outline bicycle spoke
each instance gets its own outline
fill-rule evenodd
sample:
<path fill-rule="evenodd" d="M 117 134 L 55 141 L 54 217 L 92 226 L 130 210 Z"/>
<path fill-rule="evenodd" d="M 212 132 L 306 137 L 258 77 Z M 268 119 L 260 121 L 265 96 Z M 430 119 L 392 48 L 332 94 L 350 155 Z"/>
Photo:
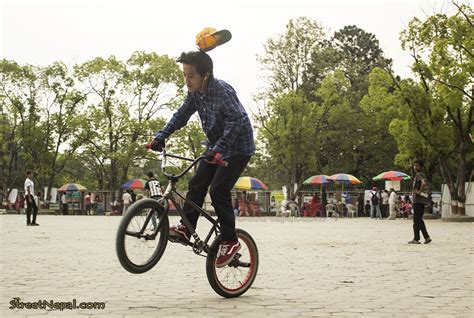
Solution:
<path fill-rule="evenodd" d="M 241 249 L 227 266 L 220 268 L 214 266 L 215 276 L 218 284 L 225 292 L 230 294 L 237 293 L 242 289 L 246 289 L 252 283 L 256 273 L 256 265 L 254 262 L 258 256 L 255 248 L 250 248 L 248 244 L 252 244 L 248 238 L 248 237 L 243 236 L 238 238 L 241 244 Z"/>
<path fill-rule="evenodd" d="M 152 209 L 145 209 L 135 215 L 129 223 L 129 225 L 125 233 L 127 234 L 125 241 L 125 249 L 127 256 L 132 263 L 139 266 L 148 263 L 153 257 L 159 243 L 159 239 L 160 233 L 158 232 L 155 237 L 155 226 L 153 223 L 152 219 L 156 217 L 157 212 Z M 156 226 L 160 227 L 160 220 L 156 218 Z"/>

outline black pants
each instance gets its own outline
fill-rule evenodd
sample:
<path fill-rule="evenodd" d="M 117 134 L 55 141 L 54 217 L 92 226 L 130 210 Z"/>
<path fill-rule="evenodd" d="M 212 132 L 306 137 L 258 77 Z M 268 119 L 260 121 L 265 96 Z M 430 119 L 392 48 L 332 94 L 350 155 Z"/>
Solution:
<path fill-rule="evenodd" d="M 38 211 L 38 208 L 35 201 L 33 196 L 31 195 L 27 195 L 27 210 L 26 208 L 27 216 L 27 224 L 36 223 L 36 219 Z M 33 218 L 31 223 L 31 213 L 33 209 Z"/>
<path fill-rule="evenodd" d="M 429 235 L 426 229 L 426 228 L 425 224 L 423 220 L 424 208 L 424 204 L 422 203 L 414 203 L 413 206 L 414 215 L 413 218 L 414 223 L 413 224 L 414 236 L 414 240 L 420 240 L 420 229 L 422 233 L 424 238 L 425 239 L 429 238 Z"/>
<path fill-rule="evenodd" d="M 226 159 L 228 166 L 222 166 L 201 161 L 195 175 L 191 179 L 188 186 L 188 191 L 186 198 L 192 201 L 201 208 L 210 185 L 209 190 L 213 206 L 218 217 L 221 227 L 221 236 L 224 241 L 236 239 L 235 228 L 235 217 L 233 211 L 231 196 L 231 191 L 236 182 L 250 159 L 250 156 L 243 156 L 239 155 Z M 191 224 L 196 227 L 199 216 L 199 212 L 194 209 L 191 205 L 185 204 L 183 209 Z"/>
<path fill-rule="evenodd" d="M 384 218 L 388 216 L 389 205 L 387 204 L 382 204 L 381 207 L 382 207 L 381 212 L 382 218 Z"/>
<path fill-rule="evenodd" d="M 66 203 L 67 204 L 62 204 L 63 208 L 63 215 L 68 215 L 68 204 Z"/>

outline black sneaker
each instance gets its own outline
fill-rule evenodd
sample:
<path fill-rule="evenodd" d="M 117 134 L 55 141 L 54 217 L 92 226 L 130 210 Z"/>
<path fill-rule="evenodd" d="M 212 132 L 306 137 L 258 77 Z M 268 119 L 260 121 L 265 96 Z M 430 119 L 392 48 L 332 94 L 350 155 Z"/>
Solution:
<path fill-rule="evenodd" d="M 30 224 L 32 225 L 30 226 L 39 226 L 39 224 L 35 222 Z"/>
<path fill-rule="evenodd" d="M 427 238 L 424 242 L 424 244 L 428 244 L 433 241 L 432 240 L 431 238 Z"/>
<path fill-rule="evenodd" d="M 31 226 L 32 224 L 31 223 L 27 223 L 26 226 Z"/>

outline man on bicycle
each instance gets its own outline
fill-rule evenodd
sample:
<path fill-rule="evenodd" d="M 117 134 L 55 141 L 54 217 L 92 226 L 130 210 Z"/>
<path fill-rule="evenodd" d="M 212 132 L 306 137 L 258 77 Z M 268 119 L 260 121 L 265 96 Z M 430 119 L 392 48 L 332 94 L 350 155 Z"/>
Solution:
<path fill-rule="evenodd" d="M 252 127 L 248 115 L 240 102 L 234 89 L 226 82 L 213 77 L 213 63 L 209 55 L 202 51 L 194 51 L 181 54 L 177 62 L 182 64 L 183 74 L 188 90 L 186 99 L 164 128 L 156 133 L 155 137 L 151 144 L 153 150 L 161 151 L 165 145 L 165 140 L 175 131 L 185 126 L 192 114 L 197 111 L 201 121 L 202 127 L 209 141 L 209 146 L 205 154 L 206 160 L 201 162 L 195 174 L 189 183 L 187 197 L 201 207 L 209 187 L 211 199 L 220 223 L 222 241 L 219 248 L 215 267 L 223 267 L 230 263 L 235 255 L 241 248 L 235 232 L 235 220 L 231 198 L 231 190 L 254 153 L 255 149 Z M 170 227 L 169 234 L 182 240 L 190 240 L 191 233 L 181 221 L 180 224 Z M 183 209 L 195 229 L 200 214 L 189 204 L 185 204 Z M 215 164 L 219 158 L 229 163 L 225 166 Z"/>

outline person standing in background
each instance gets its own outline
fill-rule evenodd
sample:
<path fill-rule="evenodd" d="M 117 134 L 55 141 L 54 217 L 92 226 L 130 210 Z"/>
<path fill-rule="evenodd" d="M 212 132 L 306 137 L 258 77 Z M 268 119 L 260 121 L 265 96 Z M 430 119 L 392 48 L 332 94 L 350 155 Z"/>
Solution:
<path fill-rule="evenodd" d="M 370 190 L 371 197 L 370 201 L 371 205 L 371 209 L 370 218 L 379 218 L 381 219 L 382 217 L 380 209 L 380 203 L 381 199 L 377 188 L 373 187 L 371 192 Z"/>
<path fill-rule="evenodd" d="M 90 192 L 84 196 L 84 203 L 86 211 L 86 215 L 90 215 L 91 213 L 91 194 Z"/>
<path fill-rule="evenodd" d="M 61 201 L 62 205 L 63 215 L 67 215 L 68 213 L 68 208 L 67 197 L 66 192 L 63 192 L 62 196 L 61 197 Z"/>
<path fill-rule="evenodd" d="M 365 216 L 364 196 L 364 193 L 359 193 L 358 197 L 357 198 L 356 205 L 357 209 L 357 213 L 359 217 Z"/>
<path fill-rule="evenodd" d="M 429 235 L 427 231 L 426 226 L 423 220 L 423 217 L 425 205 L 429 204 L 428 196 L 429 188 L 429 184 L 427 179 L 423 171 L 423 167 L 424 165 L 422 160 L 414 160 L 414 169 L 416 174 L 414 179 L 413 186 L 413 221 L 414 239 L 408 242 L 410 244 L 420 244 L 420 231 L 421 231 L 425 240 L 425 244 L 429 244 L 432 240 Z"/>
<path fill-rule="evenodd" d="M 144 189 L 148 191 L 148 196 L 153 199 L 157 199 L 161 197 L 163 195 L 162 192 L 160 183 L 154 176 L 153 172 L 148 172 L 147 175 L 147 181 L 144 187 Z"/>
<path fill-rule="evenodd" d="M 383 190 L 382 192 L 381 190 L 381 196 L 382 200 L 381 209 L 382 218 L 387 217 L 389 213 L 389 193 L 387 190 Z"/>
<path fill-rule="evenodd" d="M 394 220 L 396 219 L 398 200 L 398 196 L 393 187 L 390 189 L 389 202 L 389 210 L 390 212 L 388 220 Z"/>
<path fill-rule="evenodd" d="M 33 172 L 31 171 L 27 171 L 26 175 L 26 179 L 24 185 L 25 195 L 25 199 L 27 206 L 27 226 L 37 226 L 40 225 L 36 223 L 36 221 L 38 210 L 35 197 L 33 177 Z M 31 212 L 33 212 L 33 218 L 31 221 Z"/>
<path fill-rule="evenodd" d="M 123 215 L 125 215 L 129 207 L 132 202 L 132 197 L 130 193 L 130 190 L 126 190 L 122 197 L 123 205 Z"/>

